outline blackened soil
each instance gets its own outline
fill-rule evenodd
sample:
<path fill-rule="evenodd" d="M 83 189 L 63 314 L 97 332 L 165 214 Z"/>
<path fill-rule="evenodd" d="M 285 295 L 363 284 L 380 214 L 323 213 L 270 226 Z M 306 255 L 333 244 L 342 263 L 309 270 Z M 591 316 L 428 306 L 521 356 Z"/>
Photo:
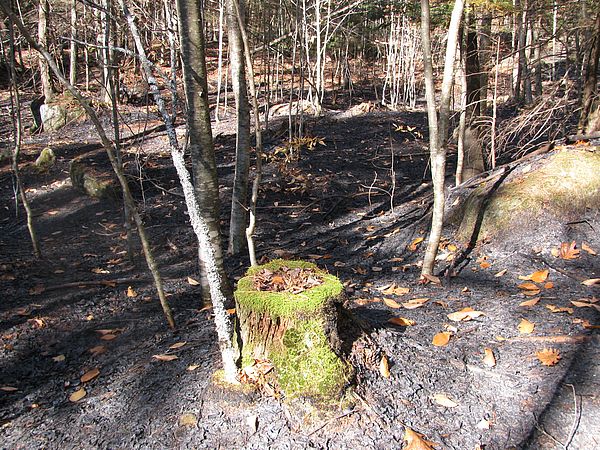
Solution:
<path fill-rule="evenodd" d="M 197 277 L 196 248 L 160 127 L 140 140 L 130 139 L 124 158 L 165 282 L 178 326 L 176 333 L 167 328 L 138 246 L 133 265 L 127 259 L 121 208 L 117 201 L 89 199 L 73 189 L 67 177 L 70 159 L 99 150 L 89 125 L 79 124 L 55 134 L 32 137 L 26 143 L 21 164 L 45 258 L 38 262 L 32 258 L 22 209 L 16 214 L 9 162 L 0 166 L 0 287 L 2 294 L 0 305 L 0 448 L 402 448 L 405 425 L 423 434 L 439 448 L 460 449 L 552 448 L 590 449 L 599 447 L 600 339 L 581 322 L 599 323 L 596 309 L 573 307 L 570 300 L 593 299 L 599 289 L 580 284 L 582 278 L 600 278 L 600 258 L 583 251 L 578 259 L 567 261 L 554 258 L 549 251 L 561 243 L 540 231 L 536 242 L 524 241 L 521 247 L 501 252 L 491 243 L 475 248 L 454 278 L 442 278 L 442 285 L 417 284 L 424 243 L 414 243 L 427 230 L 431 200 L 425 141 L 394 131 L 401 123 L 424 131 L 426 117 L 420 112 L 373 112 L 355 117 L 331 116 L 307 122 L 308 135 L 325 138 L 313 151 L 303 149 L 298 161 L 279 171 L 275 162 L 267 165 L 261 192 L 256 239 L 260 258 L 300 258 L 310 260 L 338 275 L 346 285 L 350 309 L 366 334 L 361 336 L 353 326 L 341 330 L 356 368 L 356 387 L 348 399 L 328 413 L 314 413 L 300 402 L 285 403 L 262 393 L 246 394 L 227 393 L 211 383 L 211 377 L 220 364 L 210 310 L 201 308 L 199 288 L 187 280 Z M 224 230 L 227 223 L 234 157 L 231 119 L 215 127 Z M 518 306 L 526 299 L 517 276 L 548 268 L 551 286 L 542 287 L 536 307 Z M 584 221 L 569 228 L 569 238 L 600 251 L 600 239 L 584 227 L 600 227 L 599 223 Z M 43 146 L 53 147 L 58 163 L 46 173 L 38 173 L 30 166 Z M 451 322 L 446 315 L 468 306 L 485 314 L 468 322 Z M 562 360 L 551 368 L 541 364 L 534 353 L 545 348 L 558 349 Z M 235 281 L 249 264 L 245 257 L 227 258 L 228 272 Z M 132 112 L 129 134 L 158 126 L 155 116 L 140 125 L 141 113 Z M 418 309 L 393 308 L 390 300 L 402 303 L 415 298 L 430 298 Z M 447 347 L 432 346 L 432 337 L 443 330 L 452 332 Z M 532 334 L 519 334 L 518 326 L 523 317 L 535 324 Z M 395 316 L 415 320 L 415 326 L 397 327 L 388 321 Z M 390 363 L 390 378 L 382 376 L 379 363 L 385 354 Z M 490 368 L 483 361 L 485 347 L 493 352 L 497 364 Z M 283 141 L 273 132 L 265 137 L 271 149 Z M 441 393 L 457 404 L 443 407 L 434 400 Z M 80 377 L 96 367 L 100 375 L 82 384 Z M 74 403 L 68 398 L 82 387 L 88 395 Z M 401 296 L 388 289 L 391 284 L 411 290 Z M 573 308 L 571 312 L 551 312 L 547 305 Z M 106 160 L 97 156 L 97 169 L 110 170 Z M 448 230 L 445 243 L 462 248 Z M 169 362 L 152 357 L 164 354 L 178 356 Z M 453 254 L 449 245 L 441 254 Z"/>

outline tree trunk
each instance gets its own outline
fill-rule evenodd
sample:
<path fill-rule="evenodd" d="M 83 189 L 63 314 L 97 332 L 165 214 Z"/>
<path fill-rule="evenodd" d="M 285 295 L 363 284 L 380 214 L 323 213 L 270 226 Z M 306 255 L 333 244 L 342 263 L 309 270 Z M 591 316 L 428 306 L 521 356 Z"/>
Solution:
<path fill-rule="evenodd" d="M 600 56 L 600 12 L 596 15 L 595 26 L 595 31 L 590 48 L 586 73 L 584 83 L 582 98 L 582 109 L 578 126 L 579 133 L 587 133 L 591 131 L 596 131 L 591 129 L 590 119 L 596 102 L 597 90 L 597 75 Z"/>
<path fill-rule="evenodd" d="M 77 0 L 71 0 L 71 10 L 70 23 L 71 33 L 70 54 L 69 77 L 69 81 L 72 85 L 76 85 L 77 77 L 77 45 L 76 41 L 77 37 L 77 22 L 78 18 L 77 13 Z"/>
<path fill-rule="evenodd" d="M 48 49 L 48 40 L 47 36 L 50 8 L 48 0 L 40 0 L 38 12 L 38 40 L 41 46 Z M 45 102 L 48 103 L 52 100 L 55 92 L 48 63 L 43 56 L 39 55 L 39 65 L 42 90 L 42 94 L 45 98 Z"/>
<path fill-rule="evenodd" d="M 446 158 L 446 150 L 449 119 L 457 44 L 461 20 L 464 7 L 464 0 L 456 0 L 454 6 L 449 27 L 441 94 L 439 118 L 436 118 L 436 112 L 431 53 L 429 0 L 421 0 L 422 43 L 423 47 L 426 85 L 426 93 L 429 124 L 432 179 L 434 188 L 434 202 L 431 228 L 422 268 L 422 276 L 432 275 L 443 226 L 445 195 L 444 189 Z"/>
<path fill-rule="evenodd" d="M 232 78 L 232 83 L 236 104 L 237 122 L 236 145 L 236 161 L 232 197 L 228 253 L 237 254 L 243 250 L 246 241 L 245 236 L 245 231 L 247 220 L 247 203 L 250 156 L 250 108 L 248 97 L 244 59 L 243 42 L 236 14 L 236 0 L 226 0 L 227 12 L 227 21 L 229 44 L 229 55 Z M 244 9 L 240 3 L 241 16 L 244 17 Z"/>
<path fill-rule="evenodd" d="M 196 0 L 179 0 L 178 5 L 179 29 L 182 54 L 184 90 L 187 103 L 187 121 L 189 137 L 189 147 L 192 159 L 195 192 L 200 214 L 209 230 L 210 244 L 218 271 L 223 281 L 226 296 L 231 298 L 231 293 L 224 270 L 219 217 L 219 196 L 214 147 L 208 101 L 208 91 L 206 65 L 204 54 L 205 48 L 201 8 Z M 207 262 L 202 258 L 200 250 L 200 274 L 203 298 L 207 305 L 211 302 L 210 288 L 207 269 Z"/>

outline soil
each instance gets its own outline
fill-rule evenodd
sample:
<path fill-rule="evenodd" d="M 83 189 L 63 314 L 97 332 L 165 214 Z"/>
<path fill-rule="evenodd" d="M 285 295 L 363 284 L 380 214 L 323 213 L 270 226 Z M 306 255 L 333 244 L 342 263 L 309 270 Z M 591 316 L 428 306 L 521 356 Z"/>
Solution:
<path fill-rule="evenodd" d="M 22 209 L 16 215 L 10 164 L 5 159 L 0 166 L 0 288 L 3 293 L 0 305 L 0 447 L 8 449 L 53 448 L 366 448 L 402 448 L 405 426 L 421 433 L 439 449 L 563 448 L 582 449 L 600 448 L 600 336 L 585 324 L 599 324 L 595 307 L 575 307 L 571 300 L 598 298 L 599 287 L 581 285 L 581 279 L 600 278 L 600 257 L 583 250 L 575 260 L 552 257 L 551 250 L 572 239 L 600 252 L 600 236 L 597 210 L 566 225 L 561 236 L 541 230 L 509 249 L 491 242 L 476 245 L 450 277 L 441 277 L 440 284 L 418 282 L 432 198 L 425 139 L 394 131 L 401 123 L 425 132 L 426 117 L 422 111 L 368 111 L 359 115 L 331 112 L 324 118 L 307 120 L 307 135 L 325 138 L 314 150 L 303 149 L 297 162 L 289 164 L 282 173 L 275 162 L 267 165 L 259 203 L 256 239 L 259 258 L 264 261 L 277 258 L 310 260 L 343 280 L 352 317 L 340 331 L 347 355 L 357 370 L 354 386 L 341 404 L 319 413 L 306 401 L 278 399 L 264 391 L 232 392 L 211 381 L 220 361 L 210 309 L 202 305 L 197 279 L 197 249 L 168 152 L 166 136 L 152 108 L 130 109 L 122 113 L 128 127 L 124 159 L 165 283 L 178 328 L 172 332 L 167 326 L 137 243 L 133 265 L 127 258 L 120 202 L 87 198 L 69 184 L 69 162 L 76 157 L 92 158 L 96 170 L 111 170 L 89 123 L 74 125 L 55 133 L 27 136 L 21 166 L 45 258 L 33 259 Z M 214 125 L 224 231 L 227 227 L 235 147 L 233 118 Z M 540 284 L 539 303 L 527 308 L 518 304 L 533 298 L 517 286 L 523 282 L 518 276 L 548 269 L 548 279 Z M 37 173 L 31 164 L 46 145 L 55 151 L 57 163 L 46 172 Z M 233 282 L 241 277 L 249 264 L 246 256 L 227 258 L 227 270 Z M 555 366 L 542 366 L 535 353 L 546 348 L 558 349 L 561 359 Z M 443 254 L 445 258 L 466 248 L 447 229 Z M 467 307 L 484 313 L 469 321 L 453 322 L 446 315 Z M 451 334 L 447 346 L 433 346 L 433 336 L 445 330 Z M 530 334 L 519 333 L 518 325 L 524 317 L 536 326 Z M 276 132 L 268 132 L 265 140 L 271 149 L 283 142 Z M 388 321 L 397 316 L 415 321 L 413 326 L 400 327 Z M 401 303 L 424 298 L 421 308 L 407 309 Z M 483 362 L 486 347 L 494 354 L 495 365 Z M 10 134 L 7 114 L 1 124 L 3 137 Z M 86 395 L 76 402 L 69 398 L 83 387 Z M 98 375 L 83 383 L 80 378 L 96 368 Z M 381 366 L 383 357 L 389 362 L 389 376 Z M 440 270 L 450 263 L 441 259 Z"/>

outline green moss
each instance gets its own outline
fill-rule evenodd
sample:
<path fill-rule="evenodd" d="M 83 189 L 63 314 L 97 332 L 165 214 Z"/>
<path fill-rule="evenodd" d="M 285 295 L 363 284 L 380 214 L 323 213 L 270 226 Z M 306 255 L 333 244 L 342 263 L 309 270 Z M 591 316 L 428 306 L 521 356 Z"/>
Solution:
<path fill-rule="evenodd" d="M 302 313 L 309 313 L 317 310 L 329 299 L 339 296 L 343 290 L 343 286 L 338 278 L 319 269 L 312 263 L 301 261 L 287 261 L 279 259 L 260 266 L 250 268 L 245 277 L 239 280 L 235 294 L 236 301 L 241 304 L 246 305 L 255 312 L 267 312 L 273 319 L 281 317 L 292 317 Z M 282 267 L 295 268 L 312 268 L 324 279 L 322 284 L 295 295 L 288 292 L 275 292 L 257 291 L 253 284 L 253 275 L 264 268 L 275 271 Z"/>
<path fill-rule="evenodd" d="M 336 397 L 347 382 L 348 367 L 330 348 L 327 338 L 323 332 L 323 325 L 319 319 L 299 322 L 296 327 L 287 330 L 283 339 L 283 346 L 280 350 L 271 352 L 271 358 L 276 369 L 280 386 L 288 397 L 305 396 L 322 399 Z"/>

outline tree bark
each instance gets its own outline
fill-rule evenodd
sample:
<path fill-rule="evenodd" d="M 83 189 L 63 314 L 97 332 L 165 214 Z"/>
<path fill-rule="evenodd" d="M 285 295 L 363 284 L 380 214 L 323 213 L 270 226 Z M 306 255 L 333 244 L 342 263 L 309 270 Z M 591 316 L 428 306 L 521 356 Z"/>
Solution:
<path fill-rule="evenodd" d="M 582 109 L 578 126 L 578 130 L 581 134 L 597 130 L 589 130 L 590 120 L 597 95 L 597 75 L 600 57 L 600 12 L 596 15 L 595 26 L 595 32 L 590 49 L 582 96 Z"/>
<path fill-rule="evenodd" d="M 456 0 L 453 9 L 448 33 L 439 115 L 436 121 L 435 97 L 431 53 L 429 0 L 421 0 L 422 43 L 423 47 L 426 84 L 426 93 L 429 124 L 431 165 L 434 195 L 434 202 L 431 227 L 429 238 L 421 272 L 422 276 L 432 275 L 443 226 L 445 195 L 444 189 L 447 139 L 456 53 L 460 24 L 464 7 L 464 0 Z"/>
<path fill-rule="evenodd" d="M 38 11 L 38 40 L 40 45 L 44 48 L 48 48 L 48 40 L 47 35 L 50 10 L 49 1 L 47 0 L 40 0 Z M 39 65 L 42 90 L 42 94 L 45 98 L 45 102 L 47 103 L 51 101 L 55 93 L 51 75 L 49 65 L 45 58 L 41 55 L 39 55 Z"/>
<path fill-rule="evenodd" d="M 187 122 L 189 134 L 189 147 L 192 159 L 195 192 L 200 214 L 208 227 L 211 247 L 215 258 L 215 263 L 222 279 L 226 295 L 231 298 L 231 290 L 228 285 L 223 263 L 222 245 L 219 217 L 220 213 L 218 184 L 208 100 L 208 89 L 206 67 L 204 52 L 205 48 L 201 8 L 196 0 L 179 0 L 178 5 L 179 29 L 182 54 L 184 90 L 187 103 Z M 205 304 L 210 304 L 211 300 L 210 289 L 207 271 L 207 262 L 202 258 L 200 250 L 200 280 Z"/>
<path fill-rule="evenodd" d="M 247 220 L 247 207 L 248 185 L 250 158 L 250 108 L 247 89 L 243 42 L 241 33 L 236 14 L 236 0 L 226 0 L 228 37 L 229 41 L 229 55 L 232 78 L 232 84 L 236 105 L 237 128 L 236 139 L 236 161 L 232 196 L 228 251 L 231 254 L 238 254 L 243 250 L 245 243 L 245 231 Z M 242 18 L 244 10 L 240 1 L 240 9 Z"/>

